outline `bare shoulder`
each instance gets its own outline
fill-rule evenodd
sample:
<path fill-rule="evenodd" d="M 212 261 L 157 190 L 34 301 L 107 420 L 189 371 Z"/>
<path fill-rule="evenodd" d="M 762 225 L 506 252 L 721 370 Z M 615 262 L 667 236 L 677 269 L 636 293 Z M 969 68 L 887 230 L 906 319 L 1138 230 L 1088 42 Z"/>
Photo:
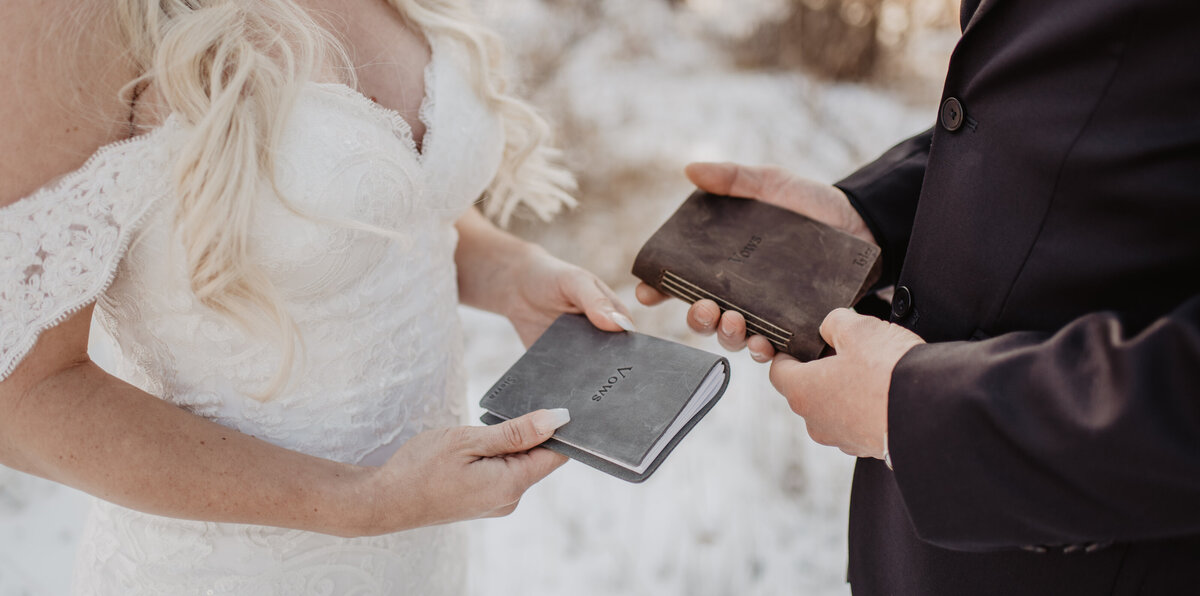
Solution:
<path fill-rule="evenodd" d="M 128 105 L 119 95 L 122 86 L 136 75 L 127 57 L 112 0 L 5 0 L 0 3 L 0 207 L 27 196 L 54 178 L 78 168 L 101 146 L 128 135 Z"/>

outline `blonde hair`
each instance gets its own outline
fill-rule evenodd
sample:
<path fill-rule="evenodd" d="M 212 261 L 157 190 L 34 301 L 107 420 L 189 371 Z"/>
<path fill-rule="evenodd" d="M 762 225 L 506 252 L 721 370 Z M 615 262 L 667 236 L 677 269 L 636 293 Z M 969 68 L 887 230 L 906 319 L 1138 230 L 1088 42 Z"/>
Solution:
<path fill-rule="evenodd" d="M 235 320 L 250 332 L 267 332 L 277 338 L 283 350 L 279 372 L 257 399 L 265 399 L 281 390 L 293 366 L 299 334 L 279 295 L 261 268 L 250 259 L 249 239 L 255 199 L 269 192 L 299 214 L 278 192 L 273 175 L 274 151 L 301 87 L 323 65 L 347 66 L 351 63 L 335 38 L 290 0 L 116 0 L 118 19 L 127 37 L 132 58 L 142 74 L 127 85 L 124 94 L 135 99 L 139 91 L 152 83 L 169 112 L 176 114 L 191 128 L 172 172 L 180 203 L 175 225 L 183 244 L 192 288 L 201 303 Z M 548 219 L 564 205 L 573 205 L 574 178 L 557 164 L 557 153 L 548 146 L 549 126 L 527 103 L 508 95 L 500 66 L 501 54 L 498 37 L 480 25 L 463 0 L 387 0 L 413 28 L 454 40 L 467 51 L 471 81 L 478 95 L 501 117 L 506 141 L 501 167 L 487 191 L 484 212 L 505 226 L 521 204 L 543 219 Z"/>

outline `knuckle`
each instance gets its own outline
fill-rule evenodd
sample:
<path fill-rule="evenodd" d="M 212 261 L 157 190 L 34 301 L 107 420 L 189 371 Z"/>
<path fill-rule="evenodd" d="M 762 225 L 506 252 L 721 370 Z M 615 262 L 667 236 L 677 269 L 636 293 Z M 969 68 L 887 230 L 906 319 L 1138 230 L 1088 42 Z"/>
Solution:
<path fill-rule="evenodd" d="M 743 186 L 747 183 L 747 177 L 746 173 L 747 167 L 743 166 L 735 166 L 733 169 L 730 181 L 730 194 L 736 194 L 743 190 Z"/>
<path fill-rule="evenodd" d="M 522 425 L 514 421 L 502 425 L 502 433 L 505 444 L 513 448 L 518 448 L 524 445 L 525 432 L 522 428 Z"/>
<path fill-rule="evenodd" d="M 828 434 L 809 426 L 807 431 L 811 439 L 818 444 L 828 446 L 832 444 L 829 440 Z"/>
<path fill-rule="evenodd" d="M 781 166 L 775 165 L 770 165 L 763 168 L 763 185 L 764 194 L 768 193 L 776 195 L 781 194 L 784 187 L 791 176 L 790 172 Z"/>
<path fill-rule="evenodd" d="M 473 433 L 470 427 L 461 426 L 435 431 L 426 431 L 431 434 L 436 432 L 439 438 L 454 447 L 460 447 L 469 444 L 471 441 Z"/>
<path fill-rule="evenodd" d="M 598 281 L 591 273 L 581 269 L 576 269 L 571 276 L 571 281 L 579 293 L 594 297 L 602 297 L 603 294 L 598 285 Z"/>

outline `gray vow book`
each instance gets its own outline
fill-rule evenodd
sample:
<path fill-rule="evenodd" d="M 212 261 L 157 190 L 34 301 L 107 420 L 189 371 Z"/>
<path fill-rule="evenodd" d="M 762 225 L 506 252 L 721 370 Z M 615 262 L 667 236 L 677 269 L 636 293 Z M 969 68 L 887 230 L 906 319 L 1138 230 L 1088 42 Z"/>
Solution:
<path fill-rule="evenodd" d="M 568 408 L 572 420 L 558 430 L 543 446 L 622 479 L 638 483 L 649 477 L 690 429 L 717 403 L 729 381 L 729 365 L 726 358 L 691 347 L 635 332 L 606 332 L 595 328 L 583 315 L 562 314 L 482 398 L 480 404 L 486 411 L 480 420 L 490 425 L 540 409 Z"/>

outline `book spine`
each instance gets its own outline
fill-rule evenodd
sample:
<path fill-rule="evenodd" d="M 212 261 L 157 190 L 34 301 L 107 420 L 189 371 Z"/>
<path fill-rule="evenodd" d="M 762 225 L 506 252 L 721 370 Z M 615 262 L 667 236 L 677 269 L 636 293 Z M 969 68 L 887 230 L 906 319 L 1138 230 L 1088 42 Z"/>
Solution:
<path fill-rule="evenodd" d="M 690 303 L 703 299 L 711 300 L 717 304 L 722 313 L 729 311 L 739 312 L 744 317 L 748 332 L 765 337 L 778 351 L 788 352 L 793 333 L 752 312 L 706 290 L 671 271 L 664 269 L 655 285 L 662 292 Z"/>

